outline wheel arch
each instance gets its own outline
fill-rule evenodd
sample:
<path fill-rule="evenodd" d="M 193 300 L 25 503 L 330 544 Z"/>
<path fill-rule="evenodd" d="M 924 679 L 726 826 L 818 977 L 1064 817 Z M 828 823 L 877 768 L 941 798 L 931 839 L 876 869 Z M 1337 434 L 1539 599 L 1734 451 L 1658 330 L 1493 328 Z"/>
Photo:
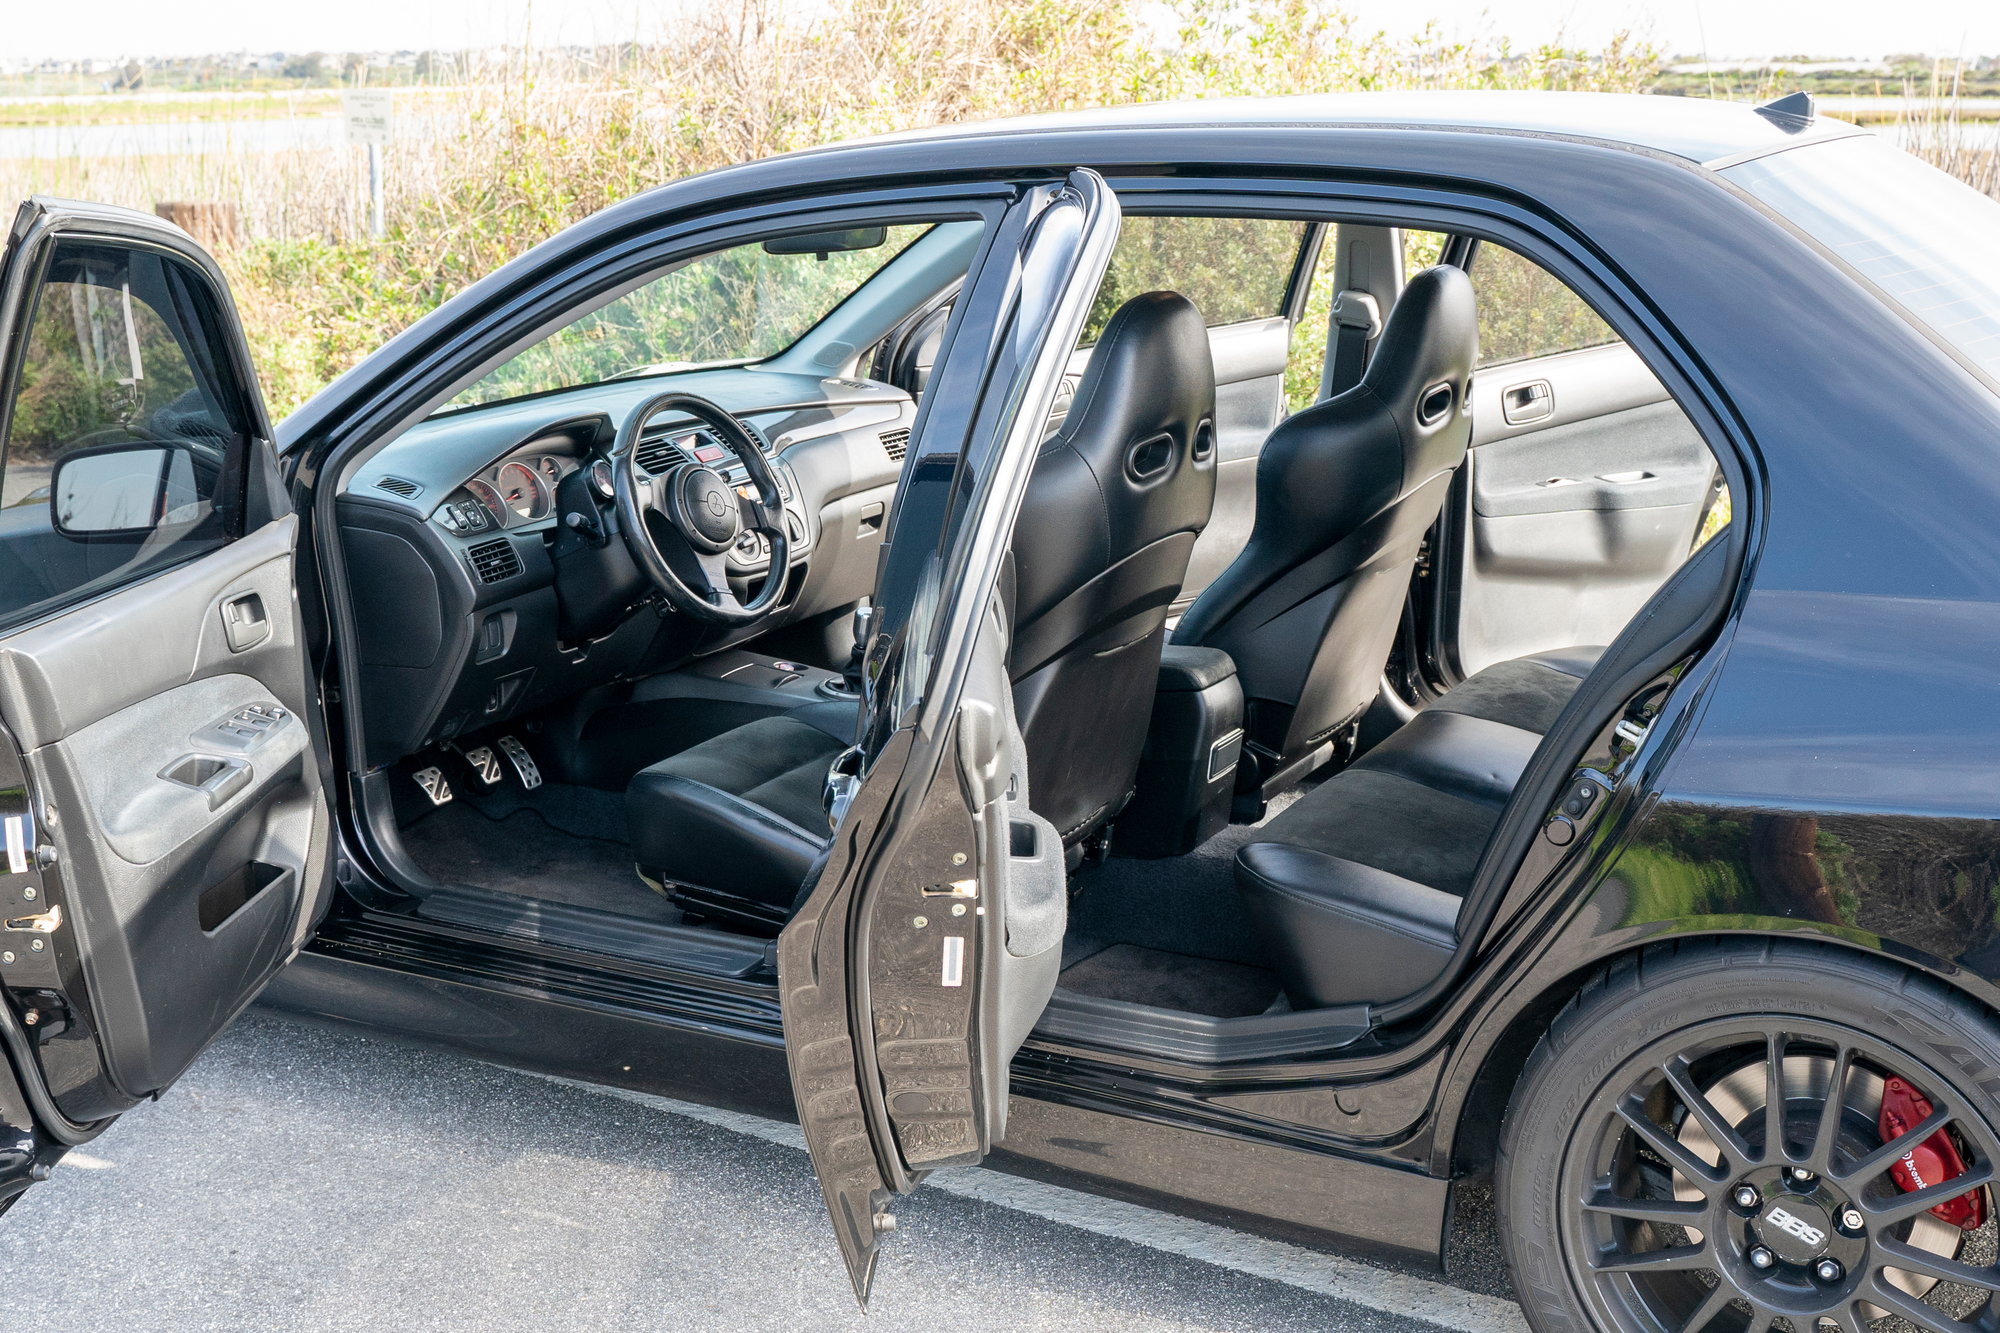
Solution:
<path fill-rule="evenodd" d="M 1875 948 L 1855 938 L 1795 922 L 1785 925 L 1660 923 L 1632 937 L 1604 937 L 1596 942 L 1610 946 L 1585 959 L 1571 958 L 1527 977 L 1520 998 L 1472 1029 L 1460 1046 L 1459 1074 L 1447 1076 L 1446 1089 L 1460 1088 L 1456 1106 L 1445 1108 L 1451 1136 L 1439 1156 L 1452 1181 L 1489 1172 L 1497 1156 L 1502 1125 L 1534 1049 L 1555 1019 L 1591 987 L 1636 966 L 1647 954 L 1765 945 L 1801 954 L 1823 948 L 1863 957 L 1924 977 L 1975 1002 L 2000 1021 L 2000 992 L 1977 974 L 1887 939 Z"/>

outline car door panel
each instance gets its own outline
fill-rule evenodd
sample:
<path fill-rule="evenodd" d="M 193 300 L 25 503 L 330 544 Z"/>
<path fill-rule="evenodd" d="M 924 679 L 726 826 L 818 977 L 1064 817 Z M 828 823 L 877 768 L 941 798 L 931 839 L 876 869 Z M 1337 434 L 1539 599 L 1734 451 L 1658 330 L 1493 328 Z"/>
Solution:
<path fill-rule="evenodd" d="M 798 1114 L 856 1295 L 866 1303 L 888 1196 L 912 1189 L 931 1168 L 978 1161 L 1005 1133 L 1010 1063 L 1054 991 L 1067 915 L 1061 836 L 1029 809 L 1028 769 L 1006 669 L 1009 636 L 1000 572 L 1044 428 L 1117 236 L 1117 204 L 1101 177 L 1079 170 L 1062 185 L 1025 187 L 996 228 L 992 247 L 969 277 L 914 430 L 864 656 L 863 738 L 828 781 L 835 836 L 805 900 L 778 940 L 781 1001 Z"/>
<path fill-rule="evenodd" d="M 296 518 L 286 517 L 228 547 L 0 641 L 0 710 L 60 831 L 61 869 L 115 1097 L 140 1098 L 168 1085 L 298 942 L 321 903 L 308 889 L 324 879 L 326 823 L 304 715 L 307 695 L 291 579 Z M 261 600 L 271 630 L 259 643 L 232 651 L 223 624 L 223 608 L 249 595 Z M 217 728 L 249 706 L 275 703 L 287 716 L 245 750 Z M 109 1101 L 63 1107 L 74 1119 L 93 1119 L 119 1108 Z"/>
<path fill-rule="evenodd" d="M 1631 349 L 1622 343 L 1482 368 L 1473 377 L 1474 435 L 1457 501 L 1464 536 L 1456 556 L 1456 652 L 1459 675 L 1470 675 L 1488 664 L 1554 648 L 1608 643 L 1689 554 L 1717 475 L 1711 454 L 1690 422 Z"/>
<path fill-rule="evenodd" d="M 58 255 L 89 252 L 89 263 L 62 282 L 103 284 L 116 311 L 119 255 L 135 256 L 125 278 L 128 333 L 145 265 L 177 270 L 148 313 L 146 360 L 136 351 L 114 427 L 37 441 L 25 456 L 18 428 L 7 440 L 16 462 L 55 449 L 55 497 L 8 509 L 6 554 L 37 566 L 44 582 L 10 595 L 6 611 L 23 624 L 0 631 L 0 745 L 14 776 L 0 791 L 10 856 L 0 867 L 0 982 L 33 1002 L 31 1054 L 13 1050 L 17 1076 L 46 1093 L 43 1129 L 60 1141 L 167 1088 L 303 942 L 330 892 L 330 819 L 294 574 L 299 522 L 259 480 L 270 467 L 269 433 L 218 273 L 187 237 L 144 214 L 36 201 L 19 218 L 6 272 L 6 312 L 20 329 Z M 172 461 L 202 453 L 215 491 L 174 489 Z M 159 491 L 133 510 L 132 477 L 157 477 Z M 36 547 L 83 553 L 84 564 L 39 561 Z M 23 383 L 16 360 L 0 382 Z M 127 511 L 154 516 L 129 527 Z"/>

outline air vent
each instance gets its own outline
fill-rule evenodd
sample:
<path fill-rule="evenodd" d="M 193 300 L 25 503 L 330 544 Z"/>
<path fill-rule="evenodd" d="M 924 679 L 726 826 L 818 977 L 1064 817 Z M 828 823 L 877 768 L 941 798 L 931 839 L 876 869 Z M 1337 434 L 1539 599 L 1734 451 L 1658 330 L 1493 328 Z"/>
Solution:
<path fill-rule="evenodd" d="M 642 438 L 636 453 L 636 461 L 640 469 L 652 476 L 658 476 L 682 460 L 682 455 L 673 444 L 669 433 L 663 432 Z"/>
<path fill-rule="evenodd" d="M 422 486 L 410 480 L 393 476 L 382 476 L 375 484 L 377 488 L 405 498 L 413 498 L 422 492 Z"/>
<path fill-rule="evenodd" d="M 899 461 L 905 458 L 911 431 L 907 428 L 900 428 L 881 433 L 880 440 L 885 452 L 892 461 Z"/>
<path fill-rule="evenodd" d="M 511 540 L 506 538 L 497 538 L 473 546 L 468 553 L 474 571 L 481 584 L 494 584 L 519 575 L 524 571 L 523 563 Z"/>

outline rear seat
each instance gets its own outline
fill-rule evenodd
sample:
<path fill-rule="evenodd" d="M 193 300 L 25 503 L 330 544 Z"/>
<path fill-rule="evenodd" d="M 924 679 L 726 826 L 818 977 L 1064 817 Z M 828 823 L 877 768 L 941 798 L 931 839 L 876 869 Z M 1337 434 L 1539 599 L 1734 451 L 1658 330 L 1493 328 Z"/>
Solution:
<path fill-rule="evenodd" d="M 1456 918 L 1488 841 L 1534 751 L 1604 650 L 1579 646 L 1499 663 L 1477 673 L 1425 708 L 1387 740 L 1284 810 L 1237 856 L 1236 878 L 1252 918 L 1263 934 L 1295 1008 L 1308 1008 L 1391 1000 L 1415 992 L 1440 971 L 1455 947 Z"/>

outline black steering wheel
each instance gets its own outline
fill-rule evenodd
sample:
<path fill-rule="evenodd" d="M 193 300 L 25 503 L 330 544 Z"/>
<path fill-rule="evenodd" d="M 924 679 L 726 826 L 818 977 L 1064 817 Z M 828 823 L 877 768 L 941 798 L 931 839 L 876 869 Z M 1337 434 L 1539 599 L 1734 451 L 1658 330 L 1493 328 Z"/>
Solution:
<path fill-rule="evenodd" d="M 641 402 L 621 424 L 611 451 L 615 503 L 624 540 L 639 568 L 650 578 L 673 609 L 716 624 L 743 625 L 767 615 L 782 598 L 788 579 L 790 548 L 782 496 L 774 472 L 755 434 L 732 414 L 703 396 L 668 391 Z M 643 429 L 656 417 L 669 412 L 695 419 L 741 460 L 755 491 L 755 498 L 743 495 L 717 470 L 695 461 L 676 466 L 653 478 L 639 468 L 636 457 Z M 746 531 L 764 534 L 770 546 L 770 568 L 761 591 L 746 603 L 729 588 L 727 555 Z"/>

